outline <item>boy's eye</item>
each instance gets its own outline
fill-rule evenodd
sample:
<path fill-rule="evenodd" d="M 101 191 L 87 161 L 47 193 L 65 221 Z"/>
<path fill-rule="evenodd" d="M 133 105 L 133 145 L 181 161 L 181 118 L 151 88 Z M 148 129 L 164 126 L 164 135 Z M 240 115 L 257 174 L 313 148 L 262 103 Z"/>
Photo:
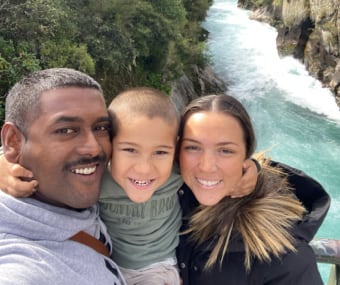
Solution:
<path fill-rule="evenodd" d="M 155 151 L 155 155 L 166 155 L 170 152 L 159 150 L 157 151 Z"/>
<path fill-rule="evenodd" d="M 132 148 L 123 148 L 122 151 L 130 153 L 136 153 L 137 152 L 136 149 Z"/>

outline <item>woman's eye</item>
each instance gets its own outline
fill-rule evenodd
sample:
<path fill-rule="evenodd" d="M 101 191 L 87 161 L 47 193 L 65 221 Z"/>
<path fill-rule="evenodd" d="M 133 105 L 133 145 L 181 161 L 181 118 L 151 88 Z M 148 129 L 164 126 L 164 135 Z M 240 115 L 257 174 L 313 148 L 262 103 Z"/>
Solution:
<path fill-rule="evenodd" d="M 184 149 L 184 150 L 191 151 L 198 151 L 201 149 L 197 146 L 187 145 L 189 146 L 185 146 Z"/>
<path fill-rule="evenodd" d="M 219 152 L 223 154 L 229 154 L 234 152 L 232 150 L 223 148 L 224 149 L 220 149 Z"/>

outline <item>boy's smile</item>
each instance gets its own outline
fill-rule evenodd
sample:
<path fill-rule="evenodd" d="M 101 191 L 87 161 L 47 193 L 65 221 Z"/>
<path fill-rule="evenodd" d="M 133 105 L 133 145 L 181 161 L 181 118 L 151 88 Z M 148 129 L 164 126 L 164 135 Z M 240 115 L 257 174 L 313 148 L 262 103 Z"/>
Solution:
<path fill-rule="evenodd" d="M 170 175 L 172 170 L 177 132 L 177 123 L 170 124 L 158 117 L 150 118 L 146 116 L 129 116 L 119 121 L 117 133 L 113 140 L 113 149 L 111 165 L 111 174 L 113 178 L 124 190 L 130 199 L 134 202 L 139 203 L 147 201 L 160 186 L 166 182 Z"/>
<path fill-rule="evenodd" d="M 135 183 L 135 186 L 141 189 L 145 188 L 151 185 L 155 180 L 156 179 L 140 180 L 130 179 L 130 180 L 134 185 Z"/>

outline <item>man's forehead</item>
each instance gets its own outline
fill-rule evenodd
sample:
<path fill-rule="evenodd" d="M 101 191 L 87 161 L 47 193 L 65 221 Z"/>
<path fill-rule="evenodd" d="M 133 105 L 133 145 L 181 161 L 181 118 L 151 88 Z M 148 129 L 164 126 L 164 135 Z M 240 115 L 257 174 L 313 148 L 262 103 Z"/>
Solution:
<path fill-rule="evenodd" d="M 102 95 L 98 90 L 90 88 L 71 87 L 62 88 L 49 90 L 41 94 L 40 101 L 41 109 L 46 111 L 47 110 L 54 111 L 52 110 L 65 109 L 63 110 L 81 109 L 85 108 L 89 112 L 91 112 L 91 109 L 95 109 L 97 111 L 101 109 L 106 112 L 106 107 L 104 99 Z M 93 106 L 90 108 L 88 107 Z"/>
<path fill-rule="evenodd" d="M 89 122 L 92 124 L 93 122 L 109 120 L 109 116 L 106 107 L 105 102 L 100 92 L 95 89 L 70 87 L 71 88 L 63 88 L 50 90 L 41 94 L 40 107 L 40 116 L 41 120 L 46 120 L 53 124 L 63 122 Z"/>

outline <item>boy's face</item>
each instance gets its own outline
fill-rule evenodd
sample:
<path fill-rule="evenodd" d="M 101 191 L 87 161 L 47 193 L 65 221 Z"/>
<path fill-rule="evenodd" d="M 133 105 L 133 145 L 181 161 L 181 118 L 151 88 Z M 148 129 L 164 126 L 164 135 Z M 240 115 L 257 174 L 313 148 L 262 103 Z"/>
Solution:
<path fill-rule="evenodd" d="M 166 182 L 170 175 L 172 169 L 175 151 L 177 132 L 177 121 L 170 125 L 162 118 L 156 117 L 151 119 L 145 116 L 136 116 L 120 120 L 118 115 L 118 122 L 119 124 L 116 136 L 113 139 L 113 148 L 111 164 L 111 174 L 113 178 L 124 190 L 132 202 L 141 203 L 147 201 L 160 186 Z"/>

